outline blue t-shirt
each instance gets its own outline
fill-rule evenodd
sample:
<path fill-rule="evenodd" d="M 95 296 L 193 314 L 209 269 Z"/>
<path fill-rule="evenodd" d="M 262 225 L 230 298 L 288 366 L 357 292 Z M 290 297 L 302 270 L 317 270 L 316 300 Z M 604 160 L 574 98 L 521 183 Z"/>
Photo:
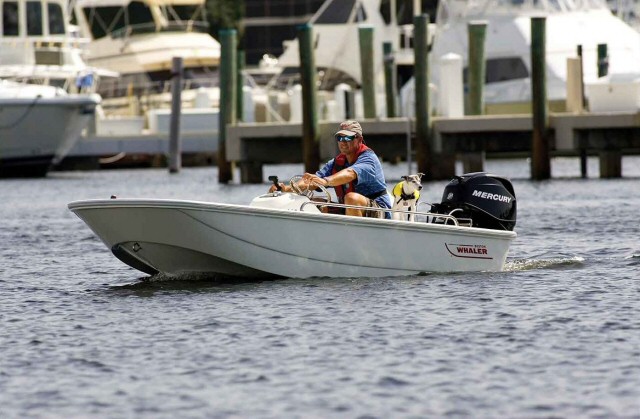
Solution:
<path fill-rule="evenodd" d="M 373 151 L 369 149 L 360 154 L 355 162 L 351 166 L 347 160 L 345 168 L 348 167 L 355 171 L 357 177 L 355 184 L 355 192 L 368 197 L 369 196 L 384 190 L 386 192 L 373 200 L 382 208 L 391 208 L 391 201 L 386 191 L 386 182 L 381 164 L 377 156 Z M 335 161 L 335 157 L 317 172 L 316 175 L 323 178 L 332 174 Z M 386 213 L 386 218 L 390 218 L 390 213 Z"/>

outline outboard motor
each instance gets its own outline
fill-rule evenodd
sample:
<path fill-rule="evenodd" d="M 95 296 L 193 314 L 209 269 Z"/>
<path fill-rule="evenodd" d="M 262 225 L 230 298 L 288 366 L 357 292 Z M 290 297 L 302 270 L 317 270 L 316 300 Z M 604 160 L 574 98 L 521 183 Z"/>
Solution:
<path fill-rule="evenodd" d="M 442 214 L 449 214 L 459 219 L 471 220 L 471 226 L 482 228 L 513 231 L 516 223 L 516 198 L 512 184 L 508 179 L 483 172 L 477 172 L 454 177 L 445 188 L 441 204 L 432 204 L 431 212 Z M 433 222 L 443 222 L 443 219 L 436 218 Z"/>

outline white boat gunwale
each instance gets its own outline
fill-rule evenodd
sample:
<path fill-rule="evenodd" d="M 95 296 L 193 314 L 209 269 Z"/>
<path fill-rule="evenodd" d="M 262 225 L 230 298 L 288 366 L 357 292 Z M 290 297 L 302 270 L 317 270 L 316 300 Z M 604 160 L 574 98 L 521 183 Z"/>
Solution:
<path fill-rule="evenodd" d="M 299 218 L 326 223 L 348 225 L 358 225 L 385 228 L 393 227 L 399 230 L 408 230 L 418 232 L 441 232 L 445 231 L 450 234 L 466 236 L 491 237 L 514 240 L 518 235 L 514 231 L 486 229 L 474 227 L 439 224 L 423 222 L 415 222 L 364 217 L 356 217 L 343 215 L 305 212 L 280 209 L 274 209 L 244 205 L 205 202 L 192 200 L 128 198 L 118 198 L 116 199 L 98 199 L 75 201 L 69 203 L 68 207 L 71 211 L 122 207 L 123 208 L 146 208 L 190 210 L 204 211 L 213 210 L 221 212 L 236 213 L 241 212 L 263 217 L 280 218 Z M 443 214 L 432 214 L 437 217 Z"/>

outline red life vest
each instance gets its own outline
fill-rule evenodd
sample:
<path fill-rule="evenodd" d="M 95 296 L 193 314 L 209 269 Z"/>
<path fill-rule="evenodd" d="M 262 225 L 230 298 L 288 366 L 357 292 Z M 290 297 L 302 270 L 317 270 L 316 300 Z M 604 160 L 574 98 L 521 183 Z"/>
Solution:
<path fill-rule="evenodd" d="M 353 192 L 355 191 L 355 186 L 357 182 L 357 178 L 356 181 L 352 181 L 347 184 L 336 186 L 334 188 L 336 195 L 340 204 L 344 204 L 344 197 L 348 191 Z M 344 169 L 349 166 L 348 163 L 347 156 L 341 152 L 337 157 L 335 157 L 332 171 L 332 175 Z M 356 161 L 359 155 L 368 150 L 371 150 L 365 144 L 361 143 L 356 153 Z"/>

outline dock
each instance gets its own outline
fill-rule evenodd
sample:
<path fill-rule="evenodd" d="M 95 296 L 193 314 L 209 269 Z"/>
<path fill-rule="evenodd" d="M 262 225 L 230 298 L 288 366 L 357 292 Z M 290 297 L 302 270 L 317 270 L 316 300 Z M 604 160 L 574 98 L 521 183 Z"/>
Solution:
<path fill-rule="evenodd" d="M 465 172 L 483 170 L 485 154 L 497 155 L 506 154 L 527 157 L 531 152 L 531 144 L 533 123 L 531 114 L 515 115 L 485 115 L 456 118 L 432 117 L 432 145 L 439 162 L 446 167 L 438 169 L 444 179 L 454 175 L 455 159 L 461 159 Z M 596 154 L 600 159 L 600 178 L 622 177 L 621 156 L 640 154 L 640 112 L 569 113 L 549 114 L 549 131 L 547 140 L 553 156 L 569 156 L 584 157 Z M 236 162 L 240 166 L 241 183 L 261 183 L 263 179 L 262 168 L 263 164 L 302 163 L 302 123 L 238 123 L 227 128 L 226 152 L 227 160 Z M 415 120 L 406 118 L 361 119 L 366 144 L 374 150 L 383 161 L 398 161 L 407 159 L 409 147 L 415 136 Z M 340 121 L 319 122 L 320 138 L 319 148 L 321 159 L 326 161 L 335 156 L 337 151 L 333 135 Z"/>
<path fill-rule="evenodd" d="M 90 170 L 102 168 L 137 167 L 166 167 L 169 150 L 169 135 L 165 133 L 154 133 L 152 134 L 99 135 L 91 134 L 80 139 L 57 167 L 60 170 L 74 170 L 81 169 Z M 202 132 L 190 132 L 181 134 L 181 147 L 184 164 L 190 166 L 198 166 L 211 165 L 215 162 L 218 145 L 218 131 L 204 131 Z"/>
<path fill-rule="evenodd" d="M 515 156 L 525 158 L 531 154 L 532 119 L 530 114 L 512 115 L 486 115 L 455 118 L 432 117 L 432 131 L 434 150 L 444 167 L 441 178 L 452 177 L 456 159 L 461 161 L 465 172 L 482 171 L 485 157 Z M 604 178 L 622 177 L 621 156 L 640 154 L 640 112 L 554 113 L 549 115 L 549 142 L 552 156 L 573 156 L 577 157 L 596 156 L 600 157 L 600 176 Z M 263 183 L 263 164 L 302 163 L 302 123 L 238 123 L 228 127 L 226 143 L 226 157 L 240 168 L 240 182 L 245 183 Z M 58 169 L 88 169 L 126 167 L 166 167 L 169 148 L 168 133 L 136 135 L 97 135 L 93 133 L 77 142 Z M 394 162 L 406 161 L 410 144 L 415 142 L 415 120 L 407 118 L 389 118 L 385 119 L 361 119 L 366 144 L 374 150 L 383 161 Z M 215 165 L 218 147 L 218 130 L 181 132 L 181 148 L 185 166 Z M 327 161 L 338 153 L 333 136 L 340 121 L 319 121 L 320 141 L 319 146 L 321 161 Z"/>

